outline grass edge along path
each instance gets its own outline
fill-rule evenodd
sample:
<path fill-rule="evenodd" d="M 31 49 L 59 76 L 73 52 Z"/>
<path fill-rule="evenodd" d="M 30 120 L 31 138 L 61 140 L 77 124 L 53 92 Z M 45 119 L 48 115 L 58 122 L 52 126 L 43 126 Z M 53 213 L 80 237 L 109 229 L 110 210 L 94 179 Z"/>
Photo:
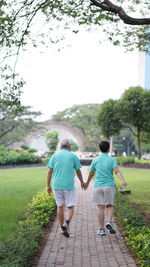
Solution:
<path fill-rule="evenodd" d="M 140 212 L 149 212 L 150 214 L 150 191 L 149 187 L 150 181 L 150 170 L 148 169 L 127 168 L 120 167 L 119 169 L 120 169 L 124 177 L 128 184 L 128 186 L 122 189 L 130 189 L 132 194 L 128 195 L 129 201 L 139 208 Z M 119 179 L 117 178 L 119 177 L 115 177 L 115 180 L 118 187 L 120 187 L 121 184 Z"/>
<path fill-rule="evenodd" d="M 0 266 L 7 267 L 22 267 L 31 266 L 31 262 L 36 254 L 42 240 L 42 230 L 45 225 L 49 222 L 51 218 L 55 213 L 56 209 L 56 205 L 55 200 L 53 194 L 49 197 L 45 188 L 35 196 L 33 198 L 32 202 L 28 204 L 28 208 L 25 214 L 23 219 L 19 222 L 18 226 L 7 241 L 0 243 Z"/>
<path fill-rule="evenodd" d="M 123 235 L 125 239 L 131 250 L 132 251 L 133 251 L 142 267 L 146 267 L 150 266 L 150 229 L 149 227 L 145 225 L 144 217 L 138 211 L 134 209 L 130 201 L 129 200 L 127 195 L 123 195 L 117 190 L 116 189 L 115 204 L 115 215 L 117 216 L 119 223 L 121 226 L 123 230 Z"/>
<path fill-rule="evenodd" d="M 34 256 L 39 246 L 42 235 L 42 227 L 47 221 L 47 219 L 44 224 L 44 221 L 47 216 L 43 215 L 45 209 L 43 204 L 40 204 L 44 201 L 44 197 L 38 193 L 39 202 L 35 200 L 35 204 L 36 208 L 31 204 L 24 217 L 17 229 L 12 235 L 8 241 L 4 242 L 3 246 L 0 247 L 0 266 L 6 267 L 18 267 L 29 266 L 30 261 Z M 143 267 L 150 266 L 149 247 L 149 243 L 150 237 L 149 232 L 149 228 L 145 227 L 143 221 L 138 213 L 134 216 L 134 211 L 129 208 L 130 205 L 126 203 L 126 196 L 124 197 L 120 195 L 120 197 L 123 197 L 123 202 L 119 201 L 117 203 L 121 203 L 120 208 L 121 213 L 119 215 L 119 208 L 116 203 L 117 211 L 115 212 L 125 230 L 124 234 L 127 241 L 131 248 L 135 253 L 140 260 Z M 46 200 L 46 201 L 49 207 L 49 202 Z M 126 215 L 128 211 L 129 216 Z M 46 196 L 47 197 L 46 190 L 45 192 Z M 30 210 L 32 211 L 30 214 Z"/>
<path fill-rule="evenodd" d="M 0 169 L 0 226 L 0 241 L 4 241 L 8 238 L 12 231 L 14 231 L 17 226 L 18 222 L 25 212 L 28 204 L 37 193 L 38 192 L 46 187 L 46 183 L 47 169 L 46 167 L 33 167 L 29 168 L 2 169 Z"/>

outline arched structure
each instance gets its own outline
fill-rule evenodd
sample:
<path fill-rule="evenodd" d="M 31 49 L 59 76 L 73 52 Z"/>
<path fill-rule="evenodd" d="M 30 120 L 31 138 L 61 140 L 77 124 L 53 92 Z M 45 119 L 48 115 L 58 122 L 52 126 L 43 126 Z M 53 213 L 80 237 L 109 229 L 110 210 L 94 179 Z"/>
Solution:
<path fill-rule="evenodd" d="M 60 141 L 65 138 L 67 138 L 71 139 L 77 143 L 80 151 L 85 151 L 86 145 L 86 141 L 85 137 L 83 133 L 80 129 L 76 127 L 72 127 L 70 123 L 66 122 L 60 122 L 49 120 L 48 120 L 43 123 L 43 124 L 39 126 L 39 130 L 31 134 L 25 139 L 23 143 L 30 147 L 32 147 L 36 149 L 41 152 L 43 152 L 47 151 L 47 147 L 45 141 L 45 133 L 48 131 L 55 130 L 59 132 L 59 137 Z"/>

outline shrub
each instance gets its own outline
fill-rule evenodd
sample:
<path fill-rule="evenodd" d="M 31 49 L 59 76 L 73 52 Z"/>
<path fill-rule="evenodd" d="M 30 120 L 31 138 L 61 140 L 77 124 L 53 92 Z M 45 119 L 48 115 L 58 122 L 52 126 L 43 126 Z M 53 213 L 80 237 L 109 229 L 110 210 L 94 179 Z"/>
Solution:
<path fill-rule="evenodd" d="M 122 156 L 120 157 L 116 157 L 116 162 L 117 160 L 118 165 L 124 165 L 128 164 L 135 163 L 135 158 L 131 156 L 130 157 L 126 157 Z"/>
<path fill-rule="evenodd" d="M 149 264 L 150 262 L 150 230 L 149 228 L 144 226 L 142 227 L 137 227 L 137 229 L 133 227 L 129 229 L 128 225 L 126 228 L 127 228 L 126 235 L 127 235 L 125 239 L 126 239 L 128 243 L 132 248 L 132 249 L 137 256 L 141 261 L 141 266 L 148 266 L 150 265 L 146 265 L 149 260 Z"/>
<path fill-rule="evenodd" d="M 30 148 L 28 149 L 27 150 L 28 153 L 33 153 L 37 152 L 37 150 L 33 148 Z"/>
<path fill-rule="evenodd" d="M 25 145 L 21 145 L 21 148 L 25 149 L 23 150 L 28 150 L 29 148 L 29 147 Z"/>
<path fill-rule="evenodd" d="M 0 151 L 0 165 L 12 165 L 23 164 L 27 164 L 36 163 L 37 161 L 37 157 L 30 153 L 19 153 L 15 151 L 9 151 L 11 152 L 6 151 L 2 151 L 1 153 Z"/>
<path fill-rule="evenodd" d="M 33 154 L 29 153 L 21 153 L 20 155 L 19 153 L 17 160 L 17 164 L 27 164 L 36 163 L 36 158 Z"/>
<path fill-rule="evenodd" d="M 17 164 L 18 153 L 14 151 L 7 152 L 9 151 L 3 151 L 5 152 L 0 152 L 0 165 L 12 165 Z"/>
<path fill-rule="evenodd" d="M 47 190 L 44 190 L 40 192 L 34 197 L 33 198 L 32 202 L 29 205 L 29 207 L 25 215 L 26 220 L 30 220 L 33 221 L 42 226 L 46 225 L 49 221 L 49 218 L 54 214 L 56 209 L 56 205 L 55 200 L 53 195 L 49 196 L 46 191 Z"/>
<path fill-rule="evenodd" d="M 119 218 L 121 225 L 124 226 L 127 224 L 131 226 L 142 226 L 146 223 L 144 223 L 144 218 L 137 210 L 133 209 L 127 197 L 127 195 L 122 195 L 120 192 L 116 191 L 115 202 L 115 212 Z"/>
<path fill-rule="evenodd" d="M 6 147 L 2 145 L 0 145 L 0 153 L 6 151 Z"/>
<path fill-rule="evenodd" d="M 35 196 L 33 198 L 32 202 L 30 203 L 22 221 L 21 220 L 15 232 L 11 236 L 8 241 L 0 244 L 0 266 L 7 267 L 23 267 L 30 266 L 31 261 L 36 253 L 42 238 L 42 226 L 46 225 L 49 221 L 51 217 L 55 212 L 56 208 L 56 205 L 53 194 L 49 197 L 44 189 Z"/>
<path fill-rule="evenodd" d="M 150 229 L 147 227 L 145 225 L 143 216 L 137 211 L 133 208 L 128 200 L 127 196 L 120 194 L 117 190 L 116 194 L 115 203 L 115 213 L 119 219 L 120 223 L 124 229 L 125 238 L 128 244 L 130 245 L 131 249 L 136 255 L 140 261 L 141 262 L 141 266 L 144 267 L 150 266 Z"/>
<path fill-rule="evenodd" d="M 18 226 L 15 232 L 13 232 L 9 240 L 6 241 L 2 244 L 0 244 L 0 266 L 15 267 L 22 267 L 29 266 L 28 264 L 34 256 L 35 255 L 42 237 L 42 231 L 40 226 L 26 222 L 24 222 L 24 223 Z"/>
<path fill-rule="evenodd" d="M 149 165 L 150 165 L 150 160 L 144 160 L 140 159 L 142 160 L 136 159 L 135 158 L 135 163 L 137 164 L 146 165 L 144 164 Z"/>

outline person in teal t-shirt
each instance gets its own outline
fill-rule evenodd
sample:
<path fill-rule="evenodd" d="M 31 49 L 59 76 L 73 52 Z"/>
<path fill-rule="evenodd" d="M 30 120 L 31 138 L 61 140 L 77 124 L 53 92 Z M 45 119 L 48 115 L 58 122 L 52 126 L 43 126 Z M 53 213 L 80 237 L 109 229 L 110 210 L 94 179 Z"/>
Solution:
<path fill-rule="evenodd" d="M 107 220 L 106 227 L 110 232 L 112 234 L 116 233 L 115 229 L 112 223 L 113 211 L 115 192 L 115 183 L 113 173 L 114 172 L 118 177 L 121 181 L 123 186 L 126 186 L 127 184 L 124 179 L 122 173 L 119 171 L 116 159 L 108 155 L 109 150 L 110 146 L 108 141 L 104 141 L 99 144 L 100 151 L 101 149 L 102 154 L 94 159 L 91 164 L 90 168 L 90 172 L 86 183 L 85 184 L 84 189 L 86 190 L 88 187 L 91 180 L 95 173 L 94 189 L 93 190 L 92 201 L 97 204 L 98 208 L 98 218 L 100 226 L 100 228 L 97 233 L 101 236 L 106 235 L 104 226 L 105 214 L 105 208 L 106 210 Z"/>
<path fill-rule="evenodd" d="M 64 235 L 64 236 L 69 237 L 69 224 L 72 218 L 74 211 L 74 207 L 76 204 L 76 194 L 74 185 L 74 181 L 75 171 L 80 181 L 82 190 L 84 188 L 84 184 L 82 174 L 80 170 L 81 166 L 80 162 L 78 158 L 75 154 L 70 151 L 70 141 L 67 139 L 65 139 L 61 141 L 61 150 L 52 155 L 49 162 L 48 163 L 48 167 L 49 169 L 47 179 L 47 191 L 50 196 L 51 193 L 53 188 L 53 190 L 57 206 L 57 214 L 60 225 L 60 229 L 59 232 Z M 66 219 L 64 223 L 64 204 L 65 204 L 67 208 L 66 215 Z M 52 187 L 51 189 L 50 183 L 52 177 Z"/>

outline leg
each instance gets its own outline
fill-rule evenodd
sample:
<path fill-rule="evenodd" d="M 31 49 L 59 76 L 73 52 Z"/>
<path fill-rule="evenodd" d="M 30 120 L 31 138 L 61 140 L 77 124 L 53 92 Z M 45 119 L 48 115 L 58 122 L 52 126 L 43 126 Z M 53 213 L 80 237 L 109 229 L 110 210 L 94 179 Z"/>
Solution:
<path fill-rule="evenodd" d="M 66 235 L 64 236 L 69 237 L 69 224 L 72 218 L 74 211 L 74 206 L 69 206 L 68 208 L 67 206 L 66 216 L 66 220 L 62 227 L 63 233 L 63 235 Z"/>
<path fill-rule="evenodd" d="M 57 206 L 57 215 L 60 225 L 63 225 L 64 223 L 64 206 Z"/>
<path fill-rule="evenodd" d="M 112 205 L 107 205 L 106 208 L 106 213 L 107 221 L 110 222 L 112 221 L 113 214 L 113 210 L 114 210 Z"/>
<path fill-rule="evenodd" d="M 67 207 L 66 218 L 66 220 L 70 222 L 74 213 L 74 206 L 69 206 L 71 207 Z"/>
<path fill-rule="evenodd" d="M 107 205 L 106 208 L 107 219 L 108 223 L 107 222 L 106 227 L 110 232 L 110 234 L 115 234 L 116 232 L 116 231 L 112 223 L 113 209 L 113 205 Z"/>
<path fill-rule="evenodd" d="M 101 229 L 105 228 L 104 227 L 104 216 L 105 206 L 103 205 L 98 205 L 98 219 L 100 226 Z"/>

